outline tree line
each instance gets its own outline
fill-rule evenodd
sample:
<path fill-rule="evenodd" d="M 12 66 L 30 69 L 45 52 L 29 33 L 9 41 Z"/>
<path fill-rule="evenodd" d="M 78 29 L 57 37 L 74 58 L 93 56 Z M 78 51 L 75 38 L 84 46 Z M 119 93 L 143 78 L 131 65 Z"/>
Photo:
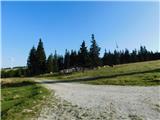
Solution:
<path fill-rule="evenodd" d="M 93 34 L 92 33 L 92 37 L 90 49 L 88 51 L 85 41 L 83 41 L 78 52 L 75 50 L 68 51 L 66 48 L 65 53 L 65 55 L 64 56 L 60 55 L 59 56 L 55 50 L 54 56 L 53 54 L 51 54 L 49 55 L 47 59 L 46 60 L 46 55 L 44 49 L 42 40 L 40 38 L 37 49 L 33 46 L 31 50 L 30 51 L 29 56 L 27 62 L 27 71 L 28 75 L 32 76 L 33 75 L 37 75 L 45 73 L 58 72 L 65 69 L 75 68 L 76 70 L 80 69 L 84 70 L 86 68 L 93 68 L 101 65 L 101 58 L 99 57 L 100 53 L 100 48 L 97 43 L 95 39 Z"/>
<path fill-rule="evenodd" d="M 46 60 L 46 57 L 45 52 L 43 47 L 43 43 L 41 39 L 39 41 L 37 49 L 34 46 L 30 51 L 28 59 L 27 64 L 28 75 L 32 76 L 33 75 L 37 75 L 45 73 L 49 73 L 58 72 L 69 69 L 79 70 L 92 69 L 97 67 L 106 65 L 113 66 L 113 65 L 129 63 L 147 61 L 160 59 L 160 53 L 156 52 L 148 51 L 145 46 L 140 46 L 140 50 L 134 50 L 130 52 L 128 49 L 117 51 L 119 50 L 114 50 L 114 52 L 107 51 L 105 50 L 103 57 L 100 57 L 100 48 L 95 39 L 94 34 L 92 34 L 91 37 L 91 45 L 89 49 L 87 47 L 85 41 L 82 41 L 82 43 L 78 51 L 74 50 L 68 51 L 66 48 L 64 56 L 60 55 L 59 56 L 55 50 L 54 54 L 50 54 Z"/>
<path fill-rule="evenodd" d="M 113 53 L 109 52 L 111 51 L 107 52 L 106 49 L 104 55 L 102 59 L 103 63 L 103 65 L 109 65 L 111 66 L 119 64 L 131 63 L 138 62 L 147 61 L 160 59 L 160 53 L 158 52 L 153 53 L 152 51 L 148 51 L 145 46 L 140 46 L 140 49 L 138 50 L 134 49 L 136 50 L 132 50 L 132 52 L 128 52 L 130 51 L 127 49 L 119 51 L 115 50 L 114 51 Z"/>
<path fill-rule="evenodd" d="M 1 77 L 12 77 L 31 76 L 38 75 L 46 73 L 62 72 L 65 73 L 69 72 L 82 70 L 83 71 L 86 69 L 91 69 L 96 68 L 99 66 L 109 65 L 109 66 L 113 67 L 114 65 L 121 64 L 139 62 L 160 59 L 160 53 L 156 52 L 148 51 L 146 47 L 144 46 L 140 46 L 139 50 L 135 49 L 130 52 L 128 49 L 122 50 L 114 50 L 113 52 L 107 51 L 105 50 L 104 54 L 101 58 L 100 55 L 100 51 L 101 49 L 97 43 L 93 33 L 91 36 L 91 43 L 90 48 L 87 47 L 85 41 L 82 41 L 82 43 L 78 51 L 74 50 L 69 51 L 66 48 L 64 56 L 62 55 L 58 55 L 56 50 L 54 54 L 50 54 L 47 58 L 46 56 L 42 40 L 40 39 L 37 47 L 32 47 L 29 53 L 29 55 L 27 61 L 27 67 L 22 69 L 6 70 L 8 71 L 2 70 L 1 71 Z"/>

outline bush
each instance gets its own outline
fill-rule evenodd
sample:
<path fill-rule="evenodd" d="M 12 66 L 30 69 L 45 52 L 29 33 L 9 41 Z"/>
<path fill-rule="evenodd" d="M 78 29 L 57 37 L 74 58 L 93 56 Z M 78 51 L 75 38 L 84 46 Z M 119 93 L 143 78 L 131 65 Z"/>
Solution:
<path fill-rule="evenodd" d="M 26 76 L 26 69 L 19 68 L 19 69 L 3 70 L 1 70 L 1 78 L 15 77 L 22 77 Z"/>

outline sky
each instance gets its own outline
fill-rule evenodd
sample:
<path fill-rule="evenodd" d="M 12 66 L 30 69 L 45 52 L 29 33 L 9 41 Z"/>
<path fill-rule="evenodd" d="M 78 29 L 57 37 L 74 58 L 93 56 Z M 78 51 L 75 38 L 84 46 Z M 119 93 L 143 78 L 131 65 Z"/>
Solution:
<path fill-rule="evenodd" d="M 124 49 L 126 48 L 130 50 L 137 49 L 142 45 L 145 45 L 148 50 L 156 51 L 160 51 L 159 22 L 159 2 L 129 2 L 125 1 L 121 2 L 72 2 L 67 2 L 63 1 L 59 2 L 26 2 L 11 2 L 3 1 L 1 5 L 2 35 L 2 67 L 25 66 L 27 62 L 27 58 L 30 50 L 33 46 L 37 47 L 38 42 L 40 38 L 42 39 L 47 57 L 51 52 L 52 54 L 56 50 L 58 54 L 64 55 L 65 49 L 72 50 L 79 50 L 81 44 L 84 39 L 89 49 L 91 42 L 91 34 L 94 34 L 96 40 L 98 44 L 101 48 L 100 56 L 103 56 L 104 50 L 109 50 L 113 51 L 116 47 L 116 42 L 118 46 L 118 50 Z"/>

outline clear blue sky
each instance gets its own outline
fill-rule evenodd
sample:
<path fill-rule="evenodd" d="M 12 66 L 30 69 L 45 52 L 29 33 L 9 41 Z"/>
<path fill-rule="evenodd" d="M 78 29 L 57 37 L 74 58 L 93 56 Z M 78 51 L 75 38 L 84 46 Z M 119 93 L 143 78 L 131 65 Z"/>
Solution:
<path fill-rule="evenodd" d="M 159 44 L 159 9 L 158 2 L 2 2 L 2 67 L 19 66 L 26 65 L 27 58 L 30 50 L 33 45 L 36 46 L 40 37 L 42 39 L 47 56 L 57 50 L 58 54 L 64 54 L 66 48 L 69 50 L 73 49 L 78 50 L 83 39 L 86 41 L 88 48 L 90 45 L 91 35 L 93 32 L 98 43 L 101 48 L 101 57 L 103 54 L 105 49 L 113 51 L 116 47 L 115 42 L 116 40 L 120 50 L 127 48 L 132 51 L 135 48 L 139 48 L 140 45 L 145 45 L 149 50 L 156 51 L 160 51 Z"/>

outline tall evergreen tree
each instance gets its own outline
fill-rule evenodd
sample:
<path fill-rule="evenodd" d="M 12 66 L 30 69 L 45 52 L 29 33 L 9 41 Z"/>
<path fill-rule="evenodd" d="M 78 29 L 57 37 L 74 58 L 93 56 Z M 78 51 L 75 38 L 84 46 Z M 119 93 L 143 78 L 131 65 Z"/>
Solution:
<path fill-rule="evenodd" d="M 120 53 L 120 64 L 123 64 L 124 62 L 124 50 L 121 50 Z"/>
<path fill-rule="evenodd" d="M 133 62 L 137 62 L 138 60 L 137 54 L 137 50 L 136 49 L 132 51 L 130 61 Z"/>
<path fill-rule="evenodd" d="M 79 53 L 79 62 L 80 66 L 84 68 L 89 66 L 89 54 L 87 48 L 85 44 L 85 41 L 83 41 L 80 48 Z"/>
<path fill-rule="evenodd" d="M 38 45 L 36 53 L 37 62 L 37 66 L 36 73 L 38 74 L 42 74 L 46 72 L 46 57 L 44 49 L 42 40 L 40 38 Z"/>
<path fill-rule="evenodd" d="M 114 64 L 113 60 L 114 62 L 114 54 L 109 51 L 108 56 L 108 64 L 109 66 L 113 66 Z"/>
<path fill-rule="evenodd" d="M 113 64 L 116 65 L 116 64 L 120 64 L 120 53 L 116 50 L 114 50 L 113 57 Z"/>
<path fill-rule="evenodd" d="M 125 49 L 124 56 L 124 60 L 125 62 L 123 63 L 129 63 L 130 61 L 130 54 L 128 49 Z"/>
<path fill-rule="evenodd" d="M 66 48 L 64 59 L 64 68 L 67 69 L 70 67 L 70 54 L 68 50 Z"/>
<path fill-rule="evenodd" d="M 50 54 L 47 60 L 47 72 L 49 73 L 53 72 L 53 56 L 54 55 Z"/>
<path fill-rule="evenodd" d="M 100 53 L 100 47 L 98 46 L 94 37 L 94 34 L 92 34 L 92 35 L 91 39 L 92 37 L 91 43 L 90 52 L 91 66 L 92 67 L 96 67 L 100 65 L 100 61 L 101 62 L 99 57 Z"/>
<path fill-rule="evenodd" d="M 108 64 L 107 60 L 108 58 L 108 54 L 106 50 L 106 48 L 104 54 L 102 58 L 103 65 L 107 65 Z"/>
<path fill-rule="evenodd" d="M 57 65 L 58 63 L 58 71 L 59 71 L 63 69 L 64 69 L 64 60 L 63 56 L 58 56 Z"/>
<path fill-rule="evenodd" d="M 77 61 L 78 63 L 77 58 L 77 52 L 73 50 L 71 50 L 70 59 L 70 67 L 76 67 L 77 65 Z"/>
<path fill-rule="evenodd" d="M 33 46 L 31 50 L 30 51 L 29 56 L 27 62 L 27 67 L 28 75 L 30 75 L 31 76 L 36 74 L 37 61 L 36 56 L 36 50 L 34 46 Z"/>
<path fill-rule="evenodd" d="M 145 61 L 147 57 L 147 50 L 145 46 L 140 46 L 140 50 L 138 52 L 139 61 Z"/>
<path fill-rule="evenodd" d="M 53 70 L 54 72 L 58 72 L 58 58 L 56 50 L 54 55 L 53 62 Z"/>

